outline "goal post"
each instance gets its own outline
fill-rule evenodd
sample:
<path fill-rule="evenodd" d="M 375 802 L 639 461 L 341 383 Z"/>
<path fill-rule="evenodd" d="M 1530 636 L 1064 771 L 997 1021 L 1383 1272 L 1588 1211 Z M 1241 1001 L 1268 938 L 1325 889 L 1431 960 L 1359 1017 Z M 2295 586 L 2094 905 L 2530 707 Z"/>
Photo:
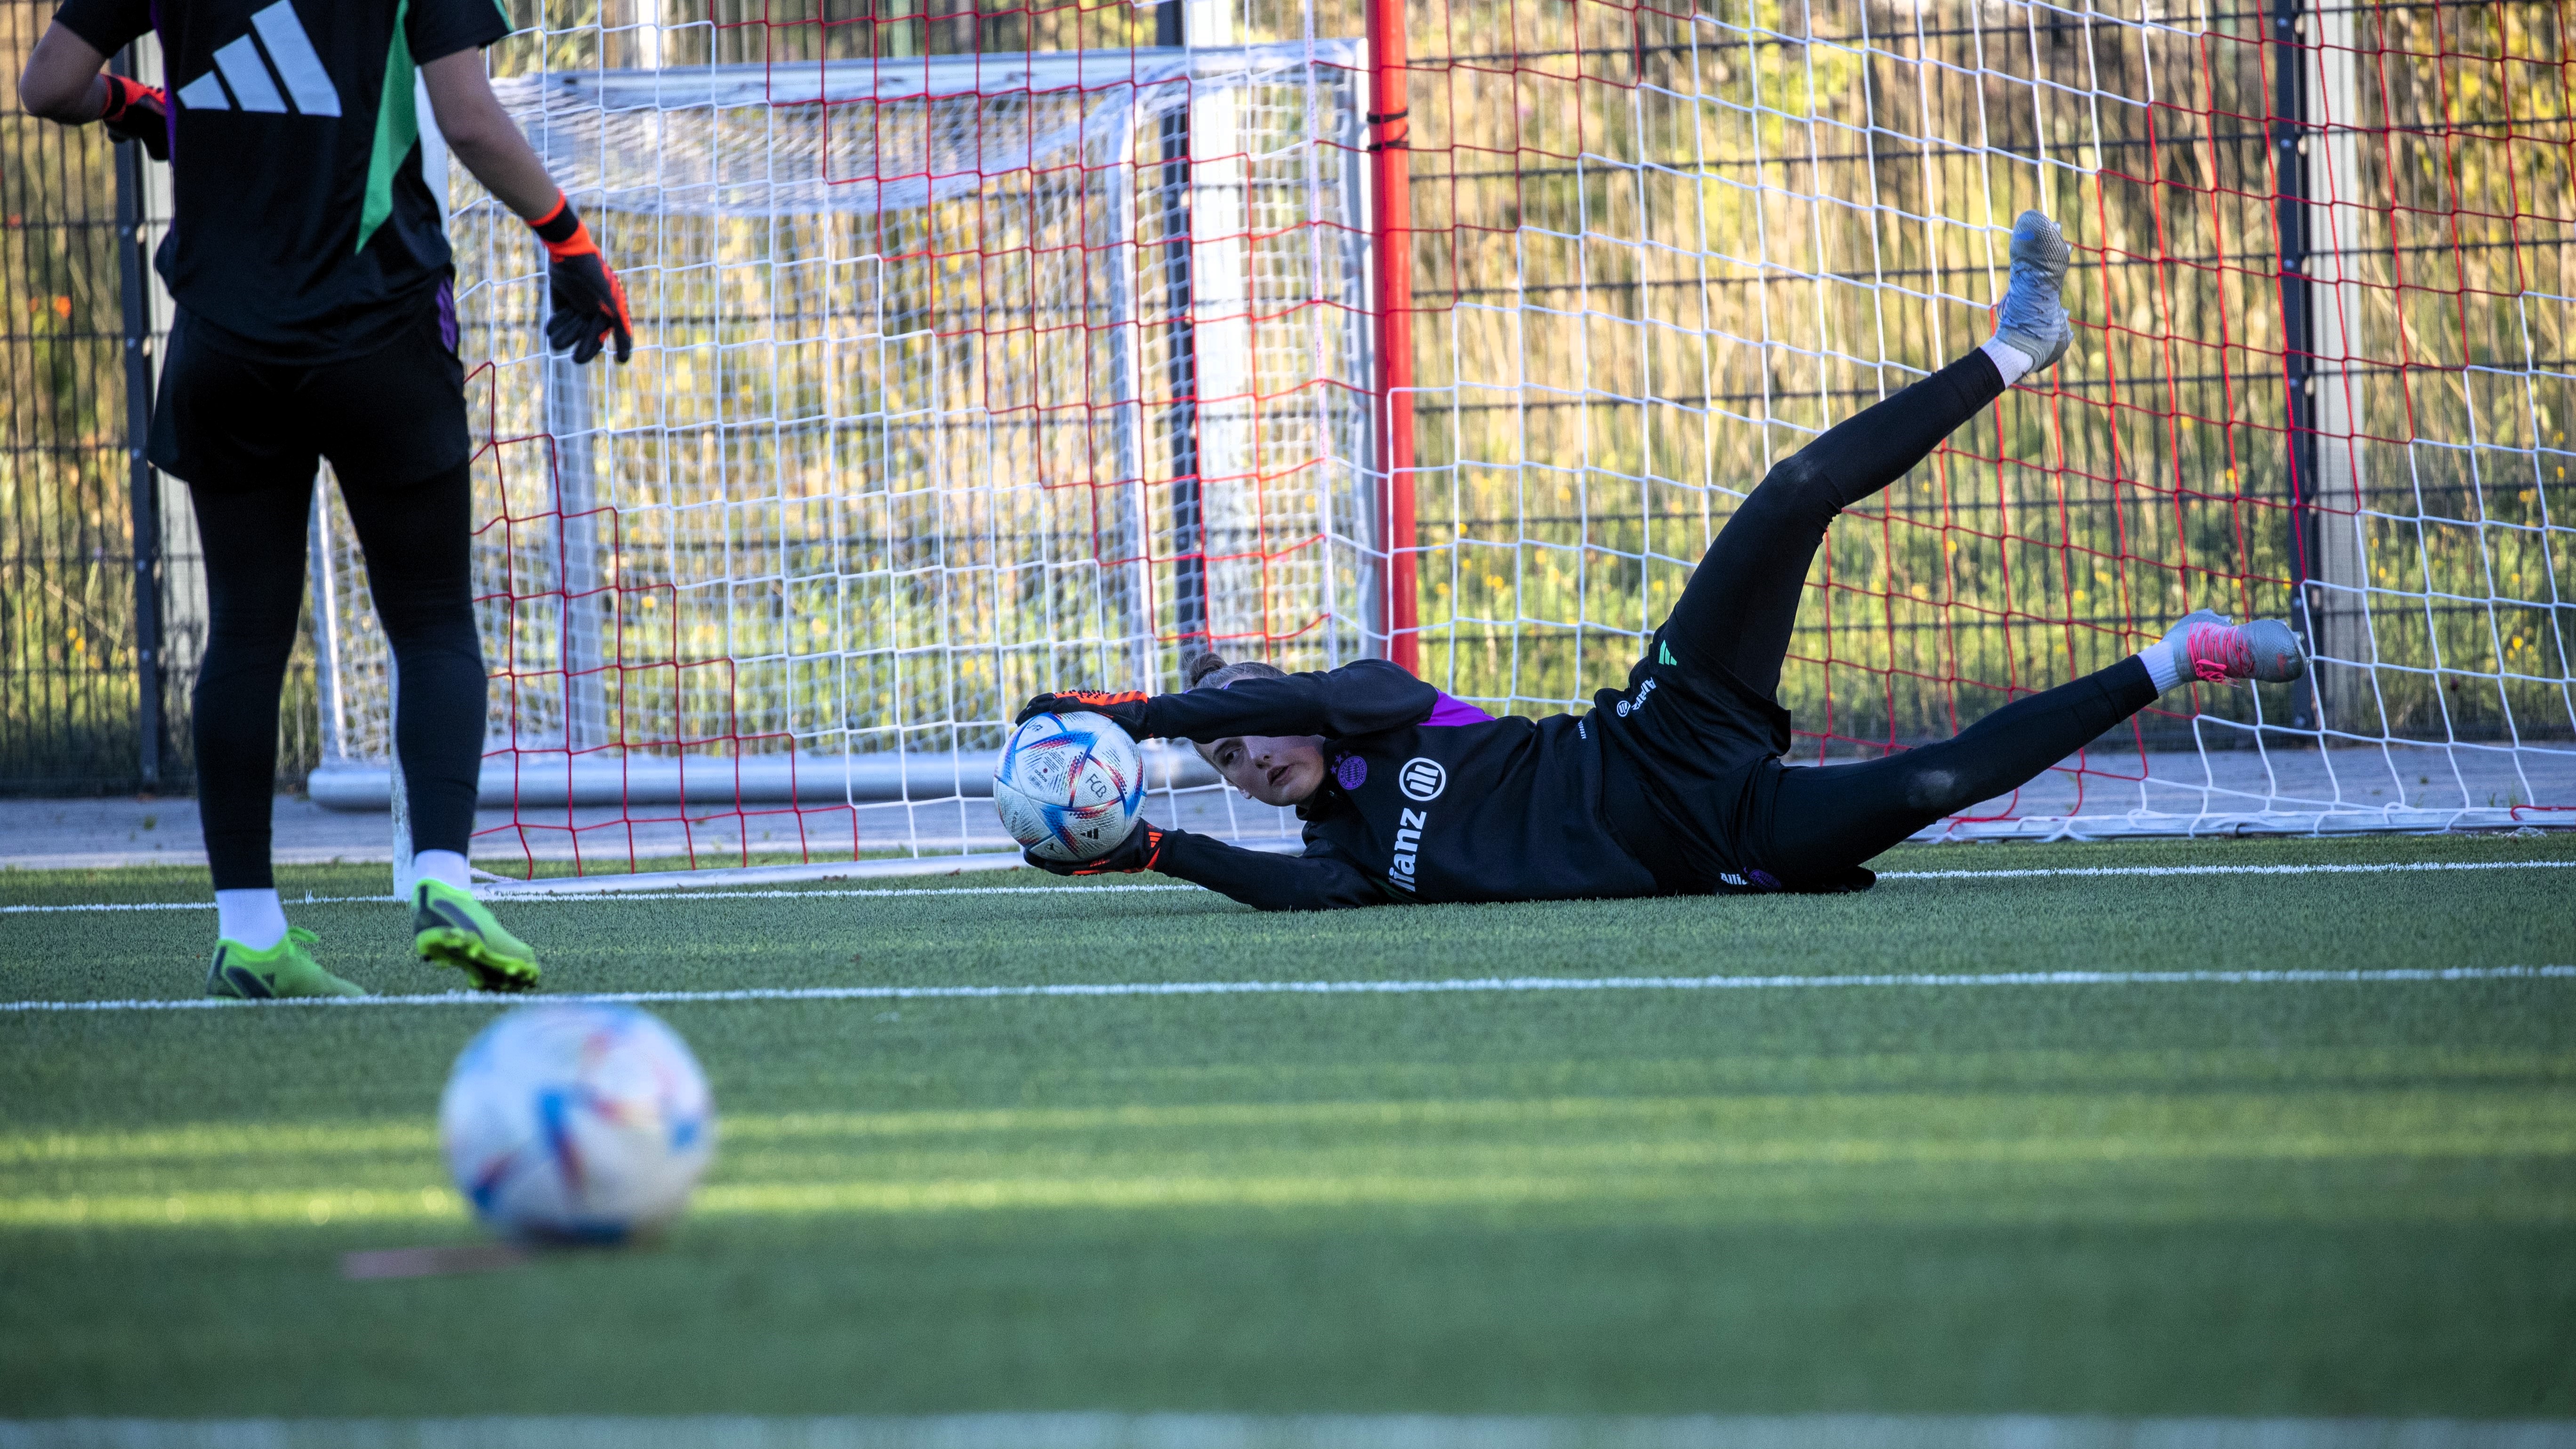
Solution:
<path fill-rule="evenodd" d="M 2320 661 L 2300 685 L 2180 693 L 2031 786 L 1933 831 L 1948 838 L 2492 828 L 2576 822 L 2576 497 L 2565 480 L 2576 196 L 2553 11 L 2536 5 L 1968 6 L 1173 0 L 1171 6 L 882 10 L 846 23 L 720 0 L 632 0 L 622 7 L 521 6 L 526 29 L 493 51 L 497 85 L 626 278 L 639 332 L 634 364 L 573 369 L 543 355 L 541 255 L 514 220 L 459 176 L 452 230 L 477 432 L 477 585 L 494 690 L 476 863 L 502 875 L 948 870 L 1013 859 L 981 792 L 1016 700 L 1059 683 L 1167 687 L 1201 646 L 1307 669 L 1384 656 L 1497 713 L 1576 709 L 1624 672 L 1743 493 L 1797 445 L 1986 337 L 2013 215 L 2037 205 L 2067 223 L 2078 342 L 1896 486 L 1838 521 L 1816 566 L 1782 686 L 1805 762 L 1865 758 L 1954 732 L 2003 702 L 2117 660 L 2193 607 L 2294 618 Z M 390 678 L 344 521 L 327 520 L 334 758 L 314 793 L 385 798 Z M 1225 791 L 1185 749 L 1155 756 L 1158 818 L 1283 846 L 1297 822 Z"/>
<path fill-rule="evenodd" d="M 1361 42 L 1323 37 L 1289 42 L 571 70 L 501 78 L 495 85 L 622 270 L 641 342 L 632 366 L 576 368 L 542 351 L 543 281 L 521 227 L 487 199 L 458 206 L 459 309 L 479 422 L 477 587 L 495 696 L 483 798 L 510 816 L 477 836 L 478 864 L 570 859 L 576 869 L 918 870 L 1017 859 L 987 805 L 992 757 L 1019 699 L 1062 682 L 1172 688 L 1184 654 L 1209 645 L 1311 668 L 1386 652 L 1378 409 L 1368 363 L 1370 233 Z M 1185 816 L 1238 837 L 1294 835 L 1284 814 L 1222 797 L 1194 754 L 1154 750 L 1156 782 Z M 386 693 L 340 732 L 346 761 L 316 776 L 316 794 L 387 791 Z M 382 676 L 382 641 L 361 606 L 333 620 L 338 648 Z M 341 577 L 361 571 L 343 530 L 326 566 Z"/>

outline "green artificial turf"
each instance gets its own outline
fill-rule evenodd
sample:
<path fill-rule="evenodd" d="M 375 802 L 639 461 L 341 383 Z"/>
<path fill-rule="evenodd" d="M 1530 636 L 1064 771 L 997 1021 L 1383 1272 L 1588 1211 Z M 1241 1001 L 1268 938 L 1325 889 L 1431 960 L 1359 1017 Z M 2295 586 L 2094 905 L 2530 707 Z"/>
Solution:
<path fill-rule="evenodd" d="M 0 1417 L 1108 1410 L 1295 1412 L 1791 1412 L 2571 1416 L 2576 1396 L 2576 980 L 683 1003 L 657 1007 L 705 1062 L 724 1118 L 720 1158 L 689 1219 L 654 1249 L 555 1255 L 507 1272 L 393 1281 L 343 1280 L 343 1251 L 475 1240 L 438 1162 L 433 1109 L 449 1061 L 498 1005 L 0 1014 Z M 907 895 L 515 903 L 504 910 L 561 991 L 827 985 L 2554 965 L 2576 963 L 2576 869 L 1893 880 L 1865 897 L 1699 899 L 1256 916 L 1203 893 L 1063 889 L 1027 874 L 865 884 Z M 188 998 L 198 989 L 211 912 L 0 915 L 0 998 Z M 2559 838 L 1909 848 L 1886 871 L 2576 859 Z M 439 992 L 454 982 L 409 959 L 391 902 L 291 903 L 382 892 L 381 866 L 281 871 L 292 919 L 323 934 L 326 965 L 380 992 Z M 201 871 L 0 873 L 0 905 L 199 899 Z"/>

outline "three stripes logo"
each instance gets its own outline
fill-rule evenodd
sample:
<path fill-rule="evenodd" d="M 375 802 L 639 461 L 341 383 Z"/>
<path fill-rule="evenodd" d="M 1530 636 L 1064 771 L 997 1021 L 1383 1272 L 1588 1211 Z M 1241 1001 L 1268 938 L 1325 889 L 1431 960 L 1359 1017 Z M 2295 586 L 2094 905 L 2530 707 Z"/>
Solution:
<path fill-rule="evenodd" d="M 342 115 L 339 95 L 289 0 L 279 0 L 251 16 L 251 30 L 215 51 L 213 68 L 177 90 L 177 99 L 188 109 L 285 114 L 293 114 L 335 117 Z"/>

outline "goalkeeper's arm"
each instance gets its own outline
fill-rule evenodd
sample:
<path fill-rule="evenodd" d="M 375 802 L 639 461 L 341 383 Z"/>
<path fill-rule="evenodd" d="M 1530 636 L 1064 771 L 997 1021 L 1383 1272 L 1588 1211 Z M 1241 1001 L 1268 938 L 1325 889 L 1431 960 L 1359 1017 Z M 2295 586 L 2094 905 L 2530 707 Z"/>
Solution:
<path fill-rule="evenodd" d="M 1169 738 L 1207 742 L 1243 734 L 1351 736 L 1418 723 L 1430 715 L 1440 699 L 1437 690 L 1391 662 L 1363 659 L 1331 671 L 1239 679 L 1230 684 L 1159 695 L 1073 693 L 1036 696 L 1021 711 L 1018 718 L 1080 710 L 1106 714 L 1136 738 Z"/>
<path fill-rule="evenodd" d="M 1262 910 L 1336 909 L 1384 904 L 1387 898 L 1363 872 L 1325 851 L 1294 857 L 1246 850 L 1215 839 L 1178 830 L 1162 830 L 1140 820 L 1124 841 L 1105 856 L 1091 861 L 1067 863 L 1027 854 L 1025 860 L 1055 874 L 1073 876 L 1152 870 L 1197 884 Z"/>
<path fill-rule="evenodd" d="M 633 349 L 632 325 L 623 288 L 564 195 L 490 88 L 479 51 L 469 49 L 425 63 L 421 70 L 440 132 L 451 154 L 493 194 L 536 231 L 549 256 L 549 277 L 553 306 L 546 332 L 550 343 L 585 364 L 612 342 L 617 362 L 626 363 Z"/>
<path fill-rule="evenodd" d="M 142 144 L 153 158 L 167 160 L 169 115 L 166 93 L 121 76 L 104 74 L 106 55 L 75 32 L 58 23 L 49 26 L 32 50 L 20 78 L 20 102 L 26 112 L 71 126 L 101 121 L 114 136 Z"/>

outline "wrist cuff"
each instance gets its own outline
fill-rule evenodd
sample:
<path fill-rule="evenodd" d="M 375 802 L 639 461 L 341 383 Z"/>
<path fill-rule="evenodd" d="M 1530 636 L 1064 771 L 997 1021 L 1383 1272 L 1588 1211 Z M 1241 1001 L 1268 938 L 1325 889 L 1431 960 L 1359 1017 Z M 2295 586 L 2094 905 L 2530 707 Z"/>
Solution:
<path fill-rule="evenodd" d="M 147 88 L 125 77 L 111 73 L 101 76 L 106 83 L 106 95 L 101 111 L 96 119 L 103 121 L 114 121 L 123 115 L 140 95 L 147 93 Z"/>
<path fill-rule="evenodd" d="M 542 240 L 552 246 L 570 242 L 582 229 L 582 221 L 569 205 L 568 198 L 560 193 L 553 210 L 527 223 Z"/>

